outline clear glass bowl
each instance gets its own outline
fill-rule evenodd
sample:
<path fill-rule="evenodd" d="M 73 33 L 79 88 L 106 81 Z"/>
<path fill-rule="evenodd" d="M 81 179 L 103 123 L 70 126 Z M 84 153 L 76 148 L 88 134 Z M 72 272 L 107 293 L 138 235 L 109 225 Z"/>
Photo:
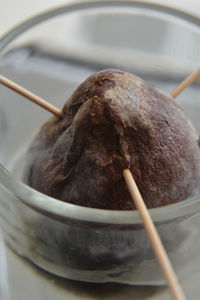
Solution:
<path fill-rule="evenodd" d="M 200 44 L 200 20 L 188 14 L 162 6 L 142 2 L 122 1 L 83 1 L 79 3 L 67 5 L 41 14 L 28 20 L 17 26 L 3 37 L 0 42 L 1 59 L 0 63 L 1 73 L 48 100 L 60 108 L 74 89 L 91 73 L 104 68 L 119 68 L 134 73 L 168 93 L 186 76 L 195 69 L 200 58 L 199 48 Z M 27 186 L 21 181 L 25 159 L 24 154 L 33 135 L 44 121 L 49 117 L 50 114 L 0 85 L 0 135 L 1 139 L 0 154 L 1 163 L 0 168 L 0 223 L 6 243 L 17 253 L 48 272 L 65 278 L 91 282 L 116 282 L 137 285 L 157 285 L 164 284 L 163 277 L 139 217 L 137 211 L 114 211 L 88 208 L 61 202 L 38 192 Z M 185 278 L 194 271 L 199 260 L 200 239 L 198 231 L 200 223 L 200 195 L 176 204 L 149 210 L 179 278 Z M 200 113 L 199 84 L 196 83 L 181 95 L 177 100 L 191 119 L 198 132 L 200 132 Z"/>

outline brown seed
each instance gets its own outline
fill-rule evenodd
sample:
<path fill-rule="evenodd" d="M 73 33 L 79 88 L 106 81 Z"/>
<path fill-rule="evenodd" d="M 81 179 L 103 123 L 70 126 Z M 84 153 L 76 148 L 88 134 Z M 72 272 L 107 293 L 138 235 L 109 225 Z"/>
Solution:
<path fill-rule="evenodd" d="M 181 109 L 172 99 L 141 79 L 130 74 L 116 70 L 104 70 L 90 76 L 85 82 L 80 85 L 67 102 L 63 109 L 64 115 L 63 119 L 51 118 L 41 129 L 29 150 L 29 162 L 26 173 L 26 182 L 34 188 L 46 194 L 61 200 L 90 207 L 113 209 L 133 209 L 134 205 L 131 199 L 122 175 L 122 169 L 129 167 L 134 175 L 136 182 L 148 208 L 156 207 L 173 203 L 184 199 L 195 192 L 199 183 L 200 171 L 200 153 L 198 143 L 198 137 L 191 123 L 186 117 Z"/>

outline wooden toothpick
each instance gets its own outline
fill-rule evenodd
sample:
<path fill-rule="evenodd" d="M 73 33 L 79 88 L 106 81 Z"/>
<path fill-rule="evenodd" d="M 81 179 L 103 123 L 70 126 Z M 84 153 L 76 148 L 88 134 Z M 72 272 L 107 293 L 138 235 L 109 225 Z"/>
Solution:
<path fill-rule="evenodd" d="M 173 268 L 161 241 L 157 231 L 150 216 L 145 204 L 134 179 L 129 169 L 123 170 L 123 175 L 133 200 L 142 220 L 158 261 L 165 277 L 172 294 L 174 300 L 186 300 L 183 291 L 179 283 Z M 63 116 L 62 110 L 57 108 L 43 99 L 25 89 L 19 85 L 4 77 L 5 76 L 0 76 L 0 83 L 8 87 L 31 100 L 47 110 L 51 112 L 59 117 Z M 178 96 L 181 92 L 189 86 L 200 77 L 200 68 L 189 76 L 171 93 L 171 97 L 174 98 Z"/>
<path fill-rule="evenodd" d="M 129 169 L 123 169 L 123 175 L 129 190 L 132 198 L 139 213 L 142 220 L 150 241 L 155 254 L 162 270 L 169 287 L 174 300 L 184 300 L 186 299 L 184 295 L 183 291 L 178 281 L 177 277 L 165 250 L 158 233 L 146 207 L 146 206 L 137 186 L 133 177 Z"/>
<path fill-rule="evenodd" d="M 199 67 L 196 71 L 191 74 L 182 82 L 181 83 L 177 88 L 172 91 L 170 95 L 173 97 L 171 98 L 176 98 L 181 92 L 191 85 L 197 80 L 200 78 L 200 69 Z"/>
<path fill-rule="evenodd" d="M 174 300 L 184 300 L 186 299 L 183 291 L 181 285 L 180 285 L 175 272 L 164 247 L 154 224 L 149 213 L 144 201 L 137 186 L 135 181 L 129 169 L 123 169 L 123 175 L 127 185 L 133 201 L 137 209 L 142 220 L 148 236 L 155 254 L 162 270 L 165 278 Z M 195 72 L 190 75 L 173 91 L 171 93 L 172 98 L 176 98 L 179 94 L 194 82 L 200 78 L 200 67 Z"/>
<path fill-rule="evenodd" d="M 5 77 L 1 75 L 0 76 L 0 83 L 4 85 L 18 93 L 47 110 L 55 115 L 59 117 L 63 117 L 63 113 L 62 110 L 56 107 L 40 97 L 12 81 Z M 190 75 L 173 91 L 172 91 L 170 95 L 174 98 L 178 96 L 180 93 L 194 82 L 200 78 L 200 68 L 198 68 L 195 72 Z"/>
<path fill-rule="evenodd" d="M 18 93 L 27 98 L 33 102 L 34 102 L 45 109 L 59 117 L 62 117 L 63 115 L 62 110 L 59 109 L 45 100 L 38 96 L 32 93 L 26 89 L 17 84 L 5 77 L 1 75 L 0 76 L 0 83 L 4 85 Z"/>

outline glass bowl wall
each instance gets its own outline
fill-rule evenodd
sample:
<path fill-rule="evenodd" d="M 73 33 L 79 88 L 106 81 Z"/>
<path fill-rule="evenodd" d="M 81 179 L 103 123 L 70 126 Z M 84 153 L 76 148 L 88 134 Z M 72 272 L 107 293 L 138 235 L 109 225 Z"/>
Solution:
<path fill-rule="evenodd" d="M 81 1 L 80 3 L 68 5 L 39 15 L 21 24 L 4 36 L 0 42 L 1 57 L 0 62 L 1 73 L 48 100 L 58 107 L 62 107 L 65 101 L 76 87 L 93 72 L 106 68 L 118 68 L 138 75 L 168 93 L 186 76 L 195 69 L 200 58 L 200 39 L 199 20 L 187 14 L 157 5 L 130 1 Z M 0 134 L 2 142 L 0 148 L 0 203 L 1 207 L 0 222 L 5 242 L 20 255 L 47 271 L 66 278 L 94 282 L 107 282 L 111 281 L 123 283 L 153 285 L 163 284 L 162 275 L 137 212 L 133 211 L 114 211 L 86 208 L 59 201 L 42 194 L 23 184 L 22 176 L 26 150 L 30 141 L 40 126 L 50 114 L 0 85 Z M 198 232 L 200 221 L 200 195 L 176 204 L 151 210 L 150 212 L 176 271 L 180 277 L 185 277 L 193 271 L 199 258 L 200 240 Z M 198 132 L 200 132 L 200 113 L 199 84 L 196 83 L 181 95 L 177 100 L 191 119 Z"/>

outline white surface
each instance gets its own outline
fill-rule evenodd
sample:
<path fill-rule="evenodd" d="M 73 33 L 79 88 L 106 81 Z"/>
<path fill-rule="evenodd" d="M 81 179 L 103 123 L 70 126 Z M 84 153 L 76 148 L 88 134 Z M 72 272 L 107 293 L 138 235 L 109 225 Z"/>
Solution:
<path fill-rule="evenodd" d="M 15 0 L 0 0 L 0 35 L 1 35 L 10 29 L 15 25 L 20 22 L 46 9 L 50 9 L 50 8 L 72 2 L 75 2 L 72 0 Z M 145 0 L 147 1 L 180 8 L 181 10 L 185 10 L 194 14 L 200 16 L 200 0 Z"/>
<path fill-rule="evenodd" d="M 0 0 L 0 35 L 4 33 L 10 29 L 15 25 L 24 20 L 44 10 L 70 2 L 70 0 L 33 0 L 35 1 L 29 0 Z"/>

